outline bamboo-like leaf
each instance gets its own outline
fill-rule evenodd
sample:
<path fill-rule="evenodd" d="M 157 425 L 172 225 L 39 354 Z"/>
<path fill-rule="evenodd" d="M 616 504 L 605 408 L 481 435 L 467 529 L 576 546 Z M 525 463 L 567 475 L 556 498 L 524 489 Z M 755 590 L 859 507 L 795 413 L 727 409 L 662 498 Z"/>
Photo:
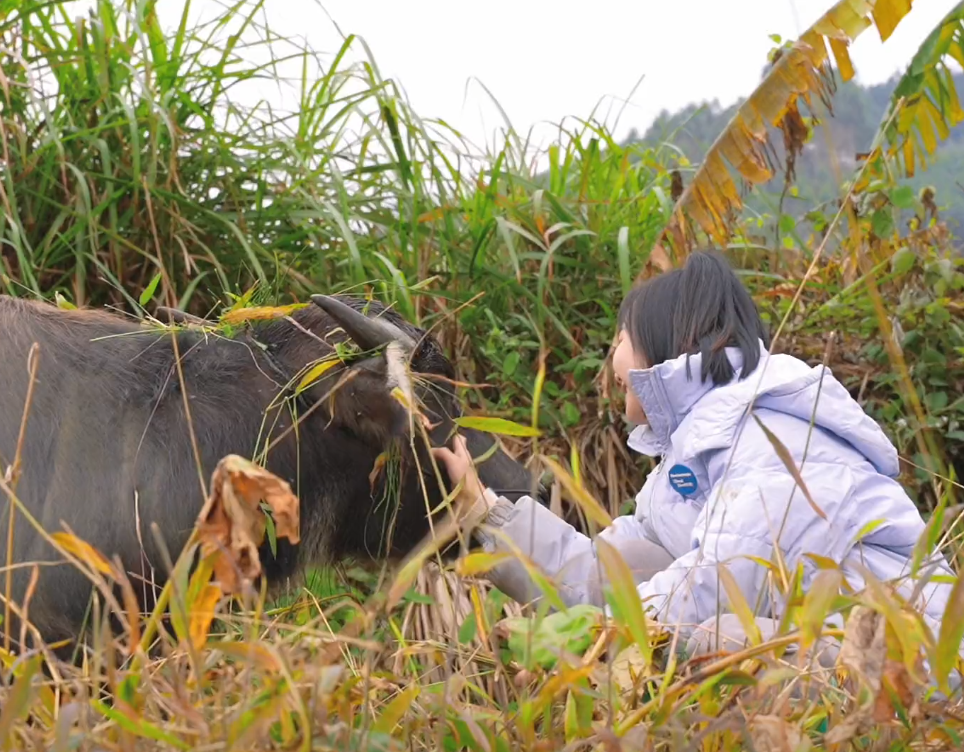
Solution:
<path fill-rule="evenodd" d="M 801 606 L 801 621 L 800 626 L 803 637 L 803 648 L 805 649 L 815 642 L 819 634 L 822 630 L 823 624 L 842 583 L 843 577 L 839 570 L 822 569 L 815 576 Z"/>
<path fill-rule="evenodd" d="M 593 703 L 593 696 L 578 689 L 567 689 L 564 716 L 564 730 L 567 743 L 571 743 L 577 739 L 588 737 L 592 733 Z M 585 679 L 578 681 L 576 685 L 585 685 Z"/>
<path fill-rule="evenodd" d="M 217 650 L 239 660 L 243 660 L 264 670 L 271 671 L 277 671 L 282 665 L 274 651 L 261 642 L 234 642 L 222 641 L 217 643 Z"/>
<path fill-rule="evenodd" d="M 550 580 L 522 551 L 504 532 L 496 528 L 493 528 L 489 531 L 499 539 L 501 547 L 513 558 L 517 559 L 537 589 L 544 595 L 547 602 L 555 609 L 566 612 L 569 610 L 559 594 L 558 590 Z"/>
<path fill-rule="evenodd" d="M 889 588 L 860 563 L 855 566 L 866 584 L 868 597 L 865 601 L 881 612 L 891 627 L 900 645 L 904 664 L 912 676 L 918 676 L 919 670 L 915 660 L 921 648 L 927 649 L 931 641 L 930 632 L 925 632 L 921 621 L 922 617 L 919 612 L 905 608 L 903 604 L 897 600 Z"/>
<path fill-rule="evenodd" d="M 573 667 L 565 666 L 551 676 L 542 686 L 532 707 L 539 713 L 544 713 L 561 692 L 570 687 L 578 685 L 583 682 L 591 675 L 593 668 L 591 662 Z"/>
<path fill-rule="evenodd" d="M 947 679 L 951 670 L 958 659 L 961 643 L 964 638 L 964 576 L 959 575 L 952 588 L 943 616 L 935 652 L 934 673 L 943 691 L 948 693 Z"/>
<path fill-rule="evenodd" d="M 566 697 L 564 715 L 564 730 L 566 743 L 570 744 L 579 737 L 580 728 L 575 696 L 572 690 L 567 690 Z"/>
<path fill-rule="evenodd" d="M 287 696 L 288 685 L 286 680 L 281 679 L 268 683 L 266 688 L 256 695 L 252 704 L 236 715 L 233 721 L 227 728 L 226 749 L 240 749 L 251 748 L 250 741 L 261 733 L 277 719 L 282 712 Z"/>
<path fill-rule="evenodd" d="M 730 608 L 737 616 L 752 646 L 758 645 L 763 641 L 759 626 L 751 609 L 735 578 L 726 566 L 720 562 L 718 569 L 718 573 L 728 599 Z"/>
<path fill-rule="evenodd" d="M 188 630 L 191 642 L 195 649 L 199 650 L 203 646 L 207 639 L 211 624 L 214 618 L 215 607 L 223 593 L 217 584 L 210 584 L 205 585 L 200 595 L 191 606 Z"/>
<path fill-rule="evenodd" d="M 153 278 L 146 288 L 144 289 L 139 297 L 139 302 L 141 306 L 146 305 L 154 296 L 159 283 L 161 281 L 163 274 L 159 271 Z"/>
<path fill-rule="evenodd" d="M 854 544 L 862 540 L 887 522 L 885 520 L 878 518 L 865 523 L 857 532 L 854 539 Z"/>
<path fill-rule="evenodd" d="M 143 719 L 132 718 L 117 708 L 111 707 L 95 697 L 90 701 L 94 708 L 106 718 L 116 723 L 125 730 L 140 737 L 163 742 L 177 749 L 188 750 L 193 746 L 183 741 L 176 736 Z"/>
<path fill-rule="evenodd" d="M 536 437 L 542 434 L 537 428 L 520 424 L 503 418 L 476 416 L 457 417 L 454 422 L 460 427 L 469 428 L 495 434 L 528 437 Z"/>
<path fill-rule="evenodd" d="M 426 540 L 412 552 L 399 568 L 386 594 L 385 608 L 389 612 L 396 606 L 403 596 L 412 587 L 419 572 L 428 560 L 433 555 L 457 533 L 457 524 L 449 517 L 449 524 L 442 530 L 436 530 L 436 536 L 426 536 Z"/>
<path fill-rule="evenodd" d="M 11 749 L 14 723 L 26 715 L 29 710 L 34 692 L 33 678 L 40 671 L 42 659 L 41 655 L 34 655 L 25 665 L 21 673 L 16 677 L 10 690 L 5 693 L 2 710 L 0 710 L 0 745 L 4 750 Z"/>
<path fill-rule="evenodd" d="M 867 28 L 875 24 L 882 39 L 886 39 L 910 10 L 910 0 L 839 0 L 791 45 L 782 49 L 759 85 L 742 104 L 707 152 L 703 162 L 675 204 L 669 221 L 655 244 L 671 247 L 676 264 L 684 259 L 693 240 L 689 222 L 694 221 L 715 243 L 726 244 L 733 221 L 743 206 L 735 180 L 741 178 L 751 184 L 764 183 L 774 176 L 766 152 L 769 141 L 768 127 L 778 127 L 790 134 L 803 127 L 798 108 L 800 100 L 809 106 L 814 98 L 829 100 L 829 64 L 832 56 L 844 81 L 855 75 L 848 51 L 849 45 Z"/>
<path fill-rule="evenodd" d="M 473 585 L 470 589 L 470 598 L 479 636 L 483 645 L 488 642 L 490 628 L 477 586 Z"/>
<path fill-rule="evenodd" d="M 840 570 L 840 565 L 831 558 L 809 552 L 804 554 L 805 557 L 809 558 L 814 562 L 818 569 L 838 571 Z"/>
<path fill-rule="evenodd" d="M 581 474 L 581 464 L 578 449 L 575 443 L 572 443 L 570 450 L 570 465 L 573 471 L 572 474 L 575 481 L 579 486 L 583 485 Z"/>
<path fill-rule="evenodd" d="M 503 561 L 511 557 L 508 553 L 500 552 L 496 553 L 480 552 L 476 552 L 468 555 L 460 559 L 456 564 L 456 570 L 459 575 L 463 577 L 469 577 L 486 573 Z"/>
<path fill-rule="evenodd" d="M 784 444 L 780 441 L 778 437 L 765 426 L 755 413 L 754 418 L 761 429 L 788 471 L 792 476 L 804 494 L 805 497 L 817 515 L 827 521 L 826 515 L 813 499 L 792 457 Z"/>
<path fill-rule="evenodd" d="M 76 310 L 76 306 L 65 298 L 58 290 L 55 294 L 55 302 L 58 308 L 65 310 Z"/>
<path fill-rule="evenodd" d="M 874 147 L 867 159 L 874 160 L 882 156 L 897 165 L 903 174 L 911 178 L 919 167 L 926 168 L 928 159 L 935 151 L 939 140 L 947 139 L 950 129 L 964 121 L 964 110 L 961 106 L 949 62 L 964 66 L 964 2 L 960 2 L 945 15 L 920 46 L 894 90 L 873 141 Z M 860 191 L 875 177 L 875 170 L 867 169 L 854 189 Z M 889 5 L 897 4 L 899 0 L 890 0 Z"/>
<path fill-rule="evenodd" d="M 613 604 L 618 610 L 636 644 L 640 650 L 648 667 L 652 657 L 652 649 L 648 626 L 638 591 L 629 566 L 615 548 L 600 538 L 596 542 L 598 554 L 605 570 L 610 585 Z"/>
<path fill-rule="evenodd" d="M 408 711 L 411 705 L 419 693 L 419 686 L 416 684 L 409 687 L 393 698 L 375 722 L 372 728 L 374 732 L 379 733 L 390 734 Z"/>
<path fill-rule="evenodd" d="M 765 568 L 771 572 L 775 572 L 776 568 L 773 562 L 766 560 L 761 557 L 756 556 L 752 555 L 746 555 L 745 558 Z"/>
<path fill-rule="evenodd" d="M 314 383 L 329 370 L 341 362 L 339 358 L 334 357 L 329 359 L 325 359 L 313 366 L 300 381 L 296 388 L 296 394 L 300 394 Z"/>
<path fill-rule="evenodd" d="M 532 401 L 531 424 L 532 430 L 536 430 L 539 423 L 539 411 L 545 382 L 546 372 L 546 362 L 547 352 L 544 346 L 540 349 L 539 364 L 533 390 Z"/>
<path fill-rule="evenodd" d="M 542 458 L 554 475 L 562 484 L 570 498 L 579 506 L 589 519 L 602 527 L 608 527 L 612 525 L 612 519 L 599 502 L 560 465 L 549 457 L 543 456 Z"/>
<path fill-rule="evenodd" d="M 110 576 L 112 571 L 109 563 L 103 555 L 86 542 L 69 533 L 63 532 L 56 532 L 50 536 L 68 552 L 101 573 Z"/>
<path fill-rule="evenodd" d="M 294 311 L 308 306 L 304 303 L 273 307 L 268 306 L 260 307 L 251 307 L 233 308 L 221 316 L 221 322 L 229 324 L 238 324 L 245 321 L 262 320 L 267 320 L 285 317 Z"/>
<path fill-rule="evenodd" d="M 919 537 L 915 545 L 911 559 L 911 575 L 916 577 L 925 558 L 930 556 L 934 551 L 943 529 L 946 496 L 932 514 L 926 524 L 924 534 Z"/>

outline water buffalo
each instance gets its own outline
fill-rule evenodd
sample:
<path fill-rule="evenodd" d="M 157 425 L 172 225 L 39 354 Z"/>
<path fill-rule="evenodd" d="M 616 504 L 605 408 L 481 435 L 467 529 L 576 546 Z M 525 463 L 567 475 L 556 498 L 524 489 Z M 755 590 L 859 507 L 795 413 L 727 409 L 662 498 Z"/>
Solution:
<path fill-rule="evenodd" d="M 409 358 L 417 397 L 434 427 L 430 432 L 435 445 L 448 440 L 459 408 L 453 384 L 454 370 L 435 339 L 378 302 L 349 297 L 312 296 L 313 304 L 293 311 L 288 317 L 248 323 L 243 333 L 228 335 L 191 325 L 190 317 L 168 311 L 168 317 L 188 326 L 167 328 L 96 310 L 65 310 L 49 304 L 0 296 L 0 460 L 5 471 L 16 455 L 29 382 L 28 359 L 32 344 L 39 344 L 38 368 L 22 448 L 18 497 L 48 532 L 59 531 L 63 520 L 76 535 L 110 557 L 119 556 L 146 608 L 153 602 L 145 578 L 162 584 L 167 571 L 149 526 L 156 523 L 172 556 L 185 544 L 203 502 L 200 478 L 208 482 L 218 461 L 230 453 L 250 458 L 272 444 L 263 466 L 289 482 L 301 501 L 301 542 L 295 546 L 279 538 L 275 557 L 265 543 L 260 559 L 269 582 L 282 582 L 308 564 L 348 556 L 392 557 L 406 552 L 429 532 L 427 509 L 436 509 L 443 498 L 424 441 L 415 439 L 420 465 L 415 465 L 404 408 L 389 394 L 392 381 L 385 350 L 394 341 Z M 29 602 L 29 618 L 47 641 L 75 638 L 87 610 L 92 585 L 22 518 L 15 520 L 13 562 L 57 562 L 39 568 L 39 579 Z M 484 482 L 513 496 L 532 491 L 532 474 L 499 449 L 479 466 Z M 357 350 L 299 393 L 293 387 L 311 364 L 332 354 L 338 342 Z M 462 429 L 475 456 L 485 454 L 495 440 L 488 434 Z M 14 570 L 12 596 L 21 604 L 28 584 L 30 567 Z M 370 479 L 377 457 L 394 445 L 399 463 Z M 180 369 L 201 467 L 200 476 L 184 406 Z M 0 512 L 0 546 L 6 548 L 9 515 Z"/>

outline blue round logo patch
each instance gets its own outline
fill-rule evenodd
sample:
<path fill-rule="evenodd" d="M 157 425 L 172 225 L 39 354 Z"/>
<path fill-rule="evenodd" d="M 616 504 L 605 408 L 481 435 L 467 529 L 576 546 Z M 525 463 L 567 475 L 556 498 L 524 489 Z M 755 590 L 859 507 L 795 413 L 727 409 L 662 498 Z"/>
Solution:
<path fill-rule="evenodd" d="M 680 494 L 685 497 L 695 494 L 698 488 L 697 478 L 691 469 L 684 465 L 678 464 L 670 468 L 668 472 L 669 484 Z"/>

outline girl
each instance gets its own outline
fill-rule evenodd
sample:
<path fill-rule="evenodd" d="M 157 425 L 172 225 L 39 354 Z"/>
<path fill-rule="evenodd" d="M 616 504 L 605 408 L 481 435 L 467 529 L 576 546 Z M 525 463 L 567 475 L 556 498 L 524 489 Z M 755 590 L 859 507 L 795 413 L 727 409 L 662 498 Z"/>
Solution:
<path fill-rule="evenodd" d="M 768 354 L 769 338 L 750 295 L 723 259 L 713 253 L 694 253 L 683 266 L 636 286 L 621 304 L 612 362 L 617 382 L 626 392 L 625 417 L 636 426 L 627 442 L 635 452 L 662 459 L 636 497 L 636 513 L 619 518 L 598 537 L 617 549 L 633 572 L 644 606 L 665 626 L 679 631 L 690 656 L 718 646 L 740 648 L 746 636 L 734 614 L 719 615 L 726 598 L 717 567 L 726 566 L 751 607 L 762 606 L 757 623 L 764 640 L 777 631 L 781 592 L 768 584 L 768 569 L 759 562 L 773 561 L 777 542 L 790 574 L 801 564 L 806 593 L 822 557 L 837 563 L 849 586 L 861 591 L 866 570 L 879 580 L 901 580 L 899 592 L 908 599 L 916 586 L 909 578 L 912 552 L 926 525 L 898 481 L 898 454 L 892 443 L 826 367 L 811 368 L 790 354 Z M 454 484 L 463 483 L 457 504 L 484 523 L 474 532 L 487 551 L 507 550 L 502 538 L 507 538 L 556 583 L 566 604 L 589 603 L 602 607 L 604 578 L 595 543 L 528 496 L 514 504 L 481 486 L 461 437 L 453 450 L 434 450 Z M 510 558 L 489 574 L 494 585 L 518 601 L 527 602 L 540 595 L 518 561 Z M 919 589 L 918 607 L 936 637 L 950 586 L 929 583 Z M 804 488 L 798 485 L 776 448 L 782 443 L 802 477 Z M 945 559 L 935 557 L 930 574 L 952 574 Z M 871 530 L 858 541 L 858 531 Z"/>

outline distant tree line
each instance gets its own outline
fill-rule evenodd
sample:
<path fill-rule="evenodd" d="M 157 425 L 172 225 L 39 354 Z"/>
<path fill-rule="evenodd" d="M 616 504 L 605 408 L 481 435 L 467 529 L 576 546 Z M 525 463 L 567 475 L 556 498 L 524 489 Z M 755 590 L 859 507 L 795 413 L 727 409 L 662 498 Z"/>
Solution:
<path fill-rule="evenodd" d="M 886 82 L 866 87 L 852 81 L 839 84 L 830 115 L 817 102 L 818 116 L 824 127 L 817 128 L 796 166 L 797 195 L 784 198 L 783 211 L 801 218 L 816 207 L 825 206 L 827 211 L 840 195 L 840 185 L 857 168 L 857 155 L 869 149 L 899 77 L 895 76 Z M 631 131 L 625 143 L 638 142 L 650 146 L 669 143 L 693 163 L 699 163 L 706 151 L 733 116 L 741 101 L 725 108 L 716 100 L 689 105 L 673 114 L 664 110 L 641 136 L 638 131 Z M 939 146 L 927 169 L 919 169 L 914 177 L 901 181 L 918 191 L 926 185 L 934 188 L 941 215 L 956 236 L 964 232 L 964 176 L 960 167 L 964 162 L 964 128 L 951 129 L 949 138 Z M 783 181 L 778 178 L 762 187 L 767 201 L 749 196 L 747 203 L 749 211 L 773 213 L 769 206 L 776 206 L 783 188 Z M 782 144 L 778 133 L 774 140 L 778 161 L 783 159 Z M 960 95 L 964 82 L 964 74 L 956 74 L 954 81 Z"/>

